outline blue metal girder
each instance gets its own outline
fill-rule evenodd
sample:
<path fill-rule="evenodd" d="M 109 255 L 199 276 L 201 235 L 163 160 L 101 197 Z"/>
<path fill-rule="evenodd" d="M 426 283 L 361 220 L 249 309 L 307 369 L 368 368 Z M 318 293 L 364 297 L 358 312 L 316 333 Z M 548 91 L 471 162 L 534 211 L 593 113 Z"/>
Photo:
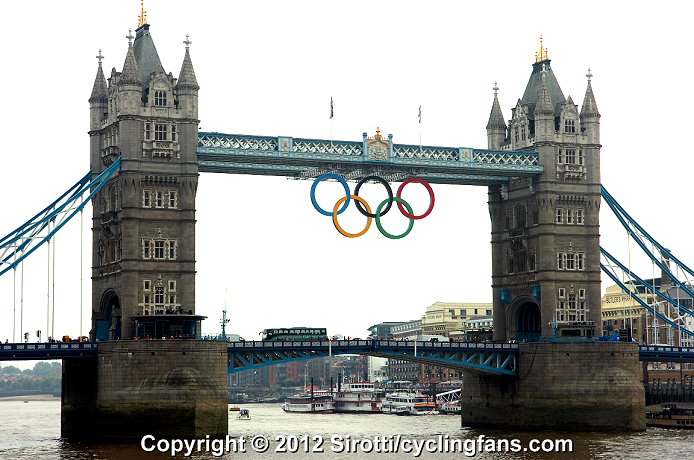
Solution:
<path fill-rule="evenodd" d="M 683 347 L 659 345 L 639 345 L 639 361 L 676 362 L 685 362 L 694 363 L 694 347 Z"/>
<path fill-rule="evenodd" d="M 511 176 L 529 176 L 541 174 L 543 170 L 537 152 L 497 151 L 457 147 L 420 146 L 397 144 L 382 139 L 382 145 L 387 145 L 385 153 L 377 159 L 369 154 L 371 141 L 365 137 L 362 141 L 337 141 L 283 137 L 254 136 L 201 132 L 198 139 L 197 153 L 200 172 L 212 172 L 246 174 L 276 175 L 299 179 L 312 179 L 325 172 L 337 173 L 350 180 L 357 180 L 366 176 L 376 174 L 390 181 L 399 181 L 416 176 L 435 183 L 483 185 L 507 183 Z"/>
<path fill-rule="evenodd" d="M 68 358 L 95 358 L 97 355 L 98 342 L 72 342 L 64 343 L 52 342 L 50 343 L 8 343 L 0 344 L 0 361 L 61 359 Z"/>
<path fill-rule="evenodd" d="M 267 341 L 232 342 L 228 345 L 229 373 L 276 364 L 280 362 L 296 361 L 334 355 L 357 354 L 407 360 L 417 362 L 443 366 L 450 368 L 494 375 L 516 376 L 517 372 L 517 362 L 518 344 L 484 344 L 453 342 L 435 342 L 360 340 L 339 340 L 337 341 Z"/>

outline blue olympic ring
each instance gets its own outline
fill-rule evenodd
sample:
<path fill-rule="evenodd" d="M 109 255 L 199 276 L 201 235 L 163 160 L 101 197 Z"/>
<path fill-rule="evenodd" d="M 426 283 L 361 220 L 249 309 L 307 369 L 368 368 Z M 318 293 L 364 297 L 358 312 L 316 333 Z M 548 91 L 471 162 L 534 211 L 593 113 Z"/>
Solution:
<path fill-rule="evenodd" d="M 344 204 L 337 214 L 341 214 L 349 206 L 351 193 L 348 185 L 344 178 L 339 175 L 332 173 L 326 173 L 317 177 L 312 185 L 310 194 L 312 203 L 315 209 L 320 213 L 324 215 L 329 217 L 333 215 L 333 211 L 326 211 L 319 206 L 316 200 L 315 195 L 315 191 L 318 184 L 320 182 L 327 179 L 334 179 L 340 182 L 344 187 L 347 198 Z"/>

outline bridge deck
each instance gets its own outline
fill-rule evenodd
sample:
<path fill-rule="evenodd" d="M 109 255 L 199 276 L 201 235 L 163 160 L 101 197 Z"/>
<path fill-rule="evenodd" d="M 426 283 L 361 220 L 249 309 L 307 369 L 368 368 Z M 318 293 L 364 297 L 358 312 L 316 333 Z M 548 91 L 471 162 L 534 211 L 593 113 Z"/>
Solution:
<path fill-rule="evenodd" d="M 276 175 L 299 179 L 312 179 L 325 172 L 337 173 L 348 179 L 357 180 L 374 173 L 390 181 L 397 181 L 416 176 L 433 183 L 484 185 L 507 183 L 511 176 L 540 175 L 543 171 L 537 152 L 497 151 L 458 147 L 443 147 L 394 144 L 389 140 L 377 141 L 382 148 L 376 153 L 373 139 L 367 139 L 365 134 L 362 141 L 337 141 L 283 137 L 254 136 L 201 132 L 198 139 L 197 153 L 200 172 Z"/>

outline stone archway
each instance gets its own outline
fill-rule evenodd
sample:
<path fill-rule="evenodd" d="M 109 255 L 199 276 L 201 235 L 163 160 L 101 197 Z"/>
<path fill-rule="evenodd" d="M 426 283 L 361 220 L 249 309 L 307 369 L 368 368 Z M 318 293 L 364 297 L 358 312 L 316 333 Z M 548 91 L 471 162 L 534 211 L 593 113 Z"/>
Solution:
<path fill-rule="evenodd" d="M 539 341 L 541 334 L 541 314 L 540 309 L 537 303 L 531 300 L 523 300 L 516 308 L 515 320 L 516 332 L 516 339 L 520 341 Z"/>
<path fill-rule="evenodd" d="M 99 314 L 95 326 L 95 339 L 100 341 L 109 340 L 117 340 L 121 338 L 122 331 L 121 316 L 121 309 L 120 300 L 118 294 L 112 290 L 108 290 L 102 295 L 99 307 Z"/>

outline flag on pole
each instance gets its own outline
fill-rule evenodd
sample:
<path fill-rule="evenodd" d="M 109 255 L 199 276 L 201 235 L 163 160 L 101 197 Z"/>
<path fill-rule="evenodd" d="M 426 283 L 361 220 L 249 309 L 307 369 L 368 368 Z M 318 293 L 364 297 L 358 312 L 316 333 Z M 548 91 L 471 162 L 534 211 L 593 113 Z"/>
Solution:
<path fill-rule="evenodd" d="M 422 115 L 421 110 L 421 104 L 419 107 L 419 115 L 418 113 L 419 124 L 421 124 L 421 119 Z"/>
<path fill-rule="evenodd" d="M 333 99 L 331 96 L 330 103 L 330 119 L 332 119 L 334 115 L 333 106 Z"/>

